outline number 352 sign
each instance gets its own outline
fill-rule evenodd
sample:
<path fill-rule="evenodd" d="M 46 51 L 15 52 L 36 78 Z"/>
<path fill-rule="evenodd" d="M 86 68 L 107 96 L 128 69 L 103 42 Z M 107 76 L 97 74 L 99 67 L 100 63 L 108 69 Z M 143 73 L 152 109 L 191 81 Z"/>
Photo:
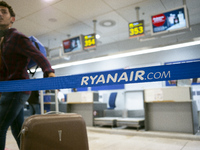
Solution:
<path fill-rule="evenodd" d="M 135 38 L 133 37 L 143 36 L 144 34 L 144 22 L 145 21 L 141 20 L 140 21 L 129 23 L 129 38 Z"/>

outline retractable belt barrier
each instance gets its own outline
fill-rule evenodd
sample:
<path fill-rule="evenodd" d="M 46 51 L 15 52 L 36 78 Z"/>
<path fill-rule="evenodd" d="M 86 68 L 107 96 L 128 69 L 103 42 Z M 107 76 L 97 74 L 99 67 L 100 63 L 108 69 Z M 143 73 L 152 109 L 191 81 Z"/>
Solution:
<path fill-rule="evenodd" d="M 51 78 L 30 79 L 24 80 L 2 81 L 0 83 L 0 92 L 5 92 L 28 91 L 43 90 L 56 89 L 73 88 L 88 87 L 108 85 L 125 84 L 131 83 L 152 82 L 160 81 L 175 80 L 183 79 L 196 78 L 200 77 L 200 61 L 194 62 L 177 64 L 157 66 L 139 68 L 131 69 L 124 69 L 113 71 L 97 72 L 93 73 L 73 75 L 67 76 L 63 76 Z"/>

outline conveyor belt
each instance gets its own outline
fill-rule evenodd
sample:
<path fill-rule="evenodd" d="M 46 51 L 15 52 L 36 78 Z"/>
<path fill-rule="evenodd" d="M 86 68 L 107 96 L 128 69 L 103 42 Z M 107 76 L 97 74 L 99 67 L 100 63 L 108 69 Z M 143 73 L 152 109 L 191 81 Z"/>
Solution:
<path fill-rule="evenodd" d="M 144 120 L 146 119 L 142 118 L 129 118 L 113 117 L 101 117 L 99 118 L 95 118 L 94 121 L 94 125 L 106 126 L 110 126 L 114 127 L 117 126 L 123 126 L 134 127 L 139 128 L 144 126 Z"/>

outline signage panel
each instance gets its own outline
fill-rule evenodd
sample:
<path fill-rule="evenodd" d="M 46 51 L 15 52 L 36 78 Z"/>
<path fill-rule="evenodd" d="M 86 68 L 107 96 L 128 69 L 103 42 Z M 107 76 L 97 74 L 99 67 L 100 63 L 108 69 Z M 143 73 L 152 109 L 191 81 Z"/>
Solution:
<path fill-rule="evenodd" d="M 187 11 L 186 6 L 182 6 L 182 7 L 169 11 L 158 14 L 151 16 L 151 28 L 152 34 L 166 33 L 167 32 L 174 31 L 187 28 L 189 27 Z"/>
<path fill-rule="evenodd" d="M 82 41 L 81 36 L 76 36 L 78 37 L 74 37 L 69 39 L 63 40 L 63 53 L 65 54 L 71 52 L 78 52 L 83 50 L 82 45 Z"/>
<path fill-rule="evenodd" d="M 129 38 L 135 38 L 133 37 L 143 36 L 144 34 L 144 21 L 142 20 L 138 21 L 130 23 L 129 24 Z"/>
<path fill-rule="evenodd" d="M 84 35 L 83 42 L 84 40 L 83 44 L 84 42 L 84 50 L 96 47 L 96 39 L 95 34 L 91 34 L 87 35 Z"/>

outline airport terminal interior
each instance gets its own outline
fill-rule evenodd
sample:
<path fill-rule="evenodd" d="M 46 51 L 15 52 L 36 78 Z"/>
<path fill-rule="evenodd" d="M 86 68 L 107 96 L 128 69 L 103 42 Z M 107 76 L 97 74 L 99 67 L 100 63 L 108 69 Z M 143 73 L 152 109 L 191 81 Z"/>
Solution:
<path fill-rule="evenodd" d="M 198 67 L 187 67 L 200 62 L 200 0 L 70 0 L 21 0 L 17 1 L 11 0 L 6 0 L 13 8 L 16 13 L 16 19 L 13 26 L 28 37 L 32 36 L 36 38 L 45 50 L 44 54 L 47 58 L 55 71 L 55 77 L 82 76 L 81 85 L 75 85 L 73 81 L 62 83 L 63 88 L 55 89 L 38 90 L 40 104 L 30 104 L 27 102 L 24 106 L 24 111 L 25 119 L 36 114 L 42 115 L 49 112 L 72 113 L 76 113 L 81 115 L 86 125 L 89 148 L 91 150 L 177 150 L 200 150 L 200 75 Z M 34 66 L 28 69 L 31 81 L 43 78 L 43 73 L 39 67 Z M 19 150 L 9 128 L 7 135 L 6 150 Z M 144 75 L 148 70 L 152 70 L 144 78 Z M 190 70 L 199 75 L 189 74 Z M 187 66 L 179 70 L 178 66 Z M 171 72 L 164 69 L 173 68 Z"/>

